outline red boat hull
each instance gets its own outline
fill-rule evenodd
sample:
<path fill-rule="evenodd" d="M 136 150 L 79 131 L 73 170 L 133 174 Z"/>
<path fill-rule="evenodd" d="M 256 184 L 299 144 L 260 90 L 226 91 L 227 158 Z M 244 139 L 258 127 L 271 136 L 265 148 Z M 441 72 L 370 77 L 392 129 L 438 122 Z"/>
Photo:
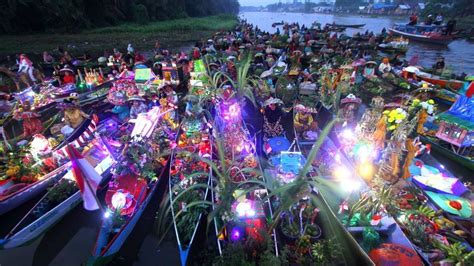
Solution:
<path fill-rule="evenodd" d="M 432 84 L 440 86 L 440 87 L 449 89 L 457 91 L 462 88 L 464 84 L 462 81 L 452 80 L 447 80 L 431 77 L 426 77 L 420 76 L 420 80 L 421 79 Z"/>

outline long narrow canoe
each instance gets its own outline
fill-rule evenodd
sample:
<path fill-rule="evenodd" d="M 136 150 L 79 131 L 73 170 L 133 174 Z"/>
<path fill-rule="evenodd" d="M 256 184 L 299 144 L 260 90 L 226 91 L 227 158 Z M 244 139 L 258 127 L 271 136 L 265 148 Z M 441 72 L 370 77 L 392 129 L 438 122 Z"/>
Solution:
<path fill-rule="evenodd" d="M 139 220 L 142 214 L 150 202 L 152 197 L 164 175 L 166 171 L 168 163 L 169 155 L 166 155 L 170 150 L 160 150 L 160 154 L 165 154 L 159 158 L 146 158 L 149 160 L 160 160 L 155 169 L 155 178 L 145 176 L 142 178 L 130 175 L 117 175 L 113 177 L 113 186 L 109 186 L 105 195 L 102 200 L 108 202 L 101 206 L 105 211 L 100 230 L 91 256 L 87 262 L 87 265 L 103 265 L 108 263 L 119 251 Z M 162 141 L 171 145 L 170 139 L 174 139 L 176 134 L 173 120 L 164 121 L 160 118 L 166 113 L 162 113 L 158 107 L 155 107 L 145 115 L 139 117 L 132 132 L 132 136 L 138 136 L 144 141 L 153 141 L 148 138 L 155 136 L 155 141 Z M 117 192 L 119 198 L 125 196 L 124 200 L 132 204 L 118 205 L 117 210 L 112 209 L 114 206 L 114 196 Z"/>
<path fill-rule="evenodd" d="M 205 201 L 208 196 L 212 173 L 211 169 L 207 164 L 200 162 L 200 158 L 212 159 L 212 146 L 210 142 L 210 129 L 204 119 L 187 117 L 182 122 L 176 142 L 177 146 L 172 155 L 170 172 L 169 177 L 169 194 L 174 227 L 180 253 L 181 263 L 183 266 L 187 264 L 189 251 L 191 250 L 193 243 L 201 221 L 202 215 L 207 207 L 206 205 L 189 206 L 192 202 Z M 203 187 L 189 188 L 198 184 L 203 185 Z"/>
<path fill-rule="evenodd" d="M 71 170 L 68 170 L 67 174 L 64 175 L 21 220 L 7 235 L 4 239 L 0 240 L 0 249 L 7 249 L 19 247 L 29 243 L 46 232 L 55 224 L 59 221 L 69 212 L 77 206 L 82 200 L 82 198 L 73 178 Z M 114 162 L 110 155 L 102 159 L 94 168 L 98 174 L 102 175 L 103 180 L 107 180 L 106 176 L 110 176 L 110 168 Z M 49 199 L 50 194 L 54 194 L 57 189 L 61 190 L 65 186 L 74 187 L 69 190 L 69 196 L 60 203 L 52 202 Z"/>
<path fill-rule="evenodd" d="M 34 183 L 26 185 L 17 184 L 18 189 L 10 194 L 0 195 L 0 215 L 5 213 L 13 209 L 38 195 L 48 187 L 56 182 L 66 174 L 69 163 L 66 163 L 47 174 Z M 88 119 L 83 122 L 83 124 L 76 129 L 71 136 L 66 139 L 53 150 L 60 150 L 70 143 L 78 147 L 86 145 L 93 136 L 92 133 L 96 127 L 96 119 L 93 123 Z"/>
<path fill-rule="evenodd" d="M 315 161 L 319 170 L 328 168 L 331 175 L 320 180 L 320 184 L 317 188 L 334 213 L 339 212 L 345 212 L 341 209 L 342 204 L 357 192 L 370 191 L 371 189 L 357 173 L 353 164 L 337 146 L 331 138 L 327 137 L 321 147 L 320 152 Z M 410 256 L 418 257 L 416 249 L 404 233 L 393 217 L 388 214 L 382 218 L 378 227 L 373 227 L 381 236 L 380 241 L 383 243 L 378 247 L 395 245 L 397 247 L 403 248 Z M 346 226 L 347 230 L 351 233 L 360 245 L 362 245 L 363 239 L 362 234 L 366 227 L 356 226 Z M 298 138 L 297 141 L 302 148 L 303 154 L 313 145 L 314 141 L 309 141 Z M 329 115 L 329 113 L 326 109 L 322 108 L 318 114 Z M 421 265 L 422 261 L 418 258 L 417 262 Z M 370 250 L 366 250 L 370 255 Z"/>
<path fill-rule="evenodd" d="M 262 173 L 262 168 L 257 154 L 256 145 L 250 134 L 246 124 L 241 115 L 238 101 L 231 100 L 221 103 L 217 108 L 216 123 L 217 133 L 223 142 L 224 150 L 222 155 L 227 162 L 232 162 L 232 164 L 227 166 L 231 169 L 235 169 L 237 171 L 230 171 L 230 175 L 225 182 L 240 185 L 247 181 L 256 180 L 265 182 L 265 177 L 254 173 L 238 171 L 244 169 L 254 169 L 258 173 Z M 227 244 L 236 241 L 241 241 L 245 235 L 250 238 L 259 233 L 253 232 L 266 229 L 266 217 L 273 217 L 273 207 L 269 199 L 263 203 L 259 198 L 269 193 L 266 188 L 262 188 L 259 195 L 254 191 L 246 195 L 242 195 L 240 199 L 232 204 L 232 209 L 225 211 L 236 213 L 236 219 L 254 224 L 255 228 L 251 229 L 232 228 L 232 222 L 227 223 L 217 218 L 214 219 L 214 223 L 220 255 Z M 270 234 L 275 254 L 278 256 L 279 252 L 276 232 L 274 229 Z M 212 198 L 215 204 L 219 206 L 219 194 L 212 191 Z M 239 188 L 245 191 L 245 186 Z M 242 203 L 242 209 L 238 208 Z"/>

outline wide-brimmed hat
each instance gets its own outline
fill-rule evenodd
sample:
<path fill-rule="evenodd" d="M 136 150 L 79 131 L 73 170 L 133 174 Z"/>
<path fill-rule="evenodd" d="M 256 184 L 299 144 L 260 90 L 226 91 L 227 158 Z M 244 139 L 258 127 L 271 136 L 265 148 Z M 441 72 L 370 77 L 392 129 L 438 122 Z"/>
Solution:
<path fill-rule="evenodd" d="M 74 99 L 69 99 L 69 98 L 64 100 L 56 106 L 59 107 L 57 108 L 62 109 L 75 108 L 79 106 Z"/>
<path fill-rule="evenodd" d="M 372 65 L 376 65 L 378 64 L 374 61 L 369 61 L 365 63 L 365 65 L 374 64 Z"/>
<path fill-rule="evenodd" d="M 60 72 L 67 72 L 74 73 L 74 71 L 67 65 L 65 65 L 61 70 L 60 68 Z"/>
<path fill-rule="evenodd" d="M 301 112 L 314 113 L 314 114 L 318 113 L 316 109 L 317 108 L 312 107 L 308 107 L 301 104 L 297 104 L 294 108 L 296 111 Z"/>
<path fill-rule="evenodd" d="M 271 104 L 283 104 L 283 101 L 277 98 L 270 97 L 270 98 L 264 101 L 263 105 L 266 106 L 270 105 Z"/>
<path fill-rule="evenodd" d="M 135 95 L 130 97 L 129 96 L 128 101 L 143 101 L 144 103 L 145 99 L 142 97 L 137 95 Z"/>
<path fill-rule="evenodd" d="M 113 91 L 115 92 L 110 92 L 107 97 L 107 100 L 114 105 L 122 105 L 126 104 L 127 100 L 127 97 L 125 93 L 118 91 Z"/>
<path fill-rule="evenodd" d="M 350 94 L 345 97 L 345 98 L 341 100 L 341 104 L 348 104 L 350 103 L 361 104 L 362 100 L 354 95 L 352 94 Z"/>

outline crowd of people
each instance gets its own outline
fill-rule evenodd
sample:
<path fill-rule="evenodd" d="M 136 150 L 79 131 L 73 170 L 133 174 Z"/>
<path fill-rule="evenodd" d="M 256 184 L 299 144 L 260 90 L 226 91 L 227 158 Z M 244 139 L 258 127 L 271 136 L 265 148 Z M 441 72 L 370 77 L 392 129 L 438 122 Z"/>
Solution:
<path fill-rule="evenodd" d="M 114 107 L 108 111 L 117 115 L 122 122 L 134 117 L 154 105 L 160 105 L 160 99 L 165 99 L 168 104 L 176 105 L 178 101 L 177 92 L 185 95 L 193 60 L 207 58 L 208 68 L 210 76 L 219 71 L 236 80 L 237 76 L 237 64 L 251 54 L 249 76 L 259 76 L 273 92 L 279 77 L 273 73 L 287 71 L 291 80 L 291 85 L 298 88 L 303 82 L 318 83 L 319 69 L 337 69 L 345 61 L 363 62 L 361 70 L 354 79 L 379 77 L 387 77 L 397 71 L 404 71 L 416 78 L 416 73 L 411 73 L 408 67 L 410 63 L 403 59 L 403 54 L 396 54 L 391 57 L 380 58 L 377 48 L 378 44 L 391 41 L 395 38 L 384 29 L 379 35 L 372 32 L 358 33 L 351 37 L 342 32 L 334 31 L 330 24 L 323 26 L 317 23 L 310 26 L 296 24 L 285 24 L 274 33 L 263 31 L 244 20 L 232 31 L 221 31 L 208 40 L 197 41 L 190 51 L 173 52 L 162 47 L 158 40 L 155 45 L 151 57 L 137 50 L 130 44 L 122 51 L 114 47 L 111 53 L 106 52 L 97 59 L 98 66 L 108 66 L 100 70 L 105 79 L 129 78 L 137 68 L 151 68 L 157 78 L 168 81 L 174 79 L 180 81 L 175 84 L 168 83 L 162 87 L 159 94 L 122 100 L 120 93 L 112 101 Z M 59 75 L 61 85 L 72 84 L 78 81 L 77 73 L 81 65 L 87 62 L 93 63 L 91 56 L 85 52 L 82 56 L 76 57 L 66 50 L 59 48 L 54 54 L 46 51 L 43 54 L 42 68 L 52 67 L 53 71 L 45 74 L 47 80 Z M 260 99 L 264 110 L 264 121 L 263 130 L 268 137 L 280 134 L 283 129 L 281 122 L 286 112 L 281 110 L 281 103 Z M 30 75 L 32 82 L 40 82 L 32 76 L 33 63 L 23 54 L 18 56 L 18 71 Z M 305 130 L 316 129 L 317 125 L 307 117 L 309 111 L 301 109 L 301 114 L 295 120 L 296 126 Z M 434 66 L 435 71 L 443 71 L 444 61 L 441 57 Z M 413 15 L 409 21 L 416 24 L 417 18 Z M 167 67 L 177 71 L 166 71 Z"/>

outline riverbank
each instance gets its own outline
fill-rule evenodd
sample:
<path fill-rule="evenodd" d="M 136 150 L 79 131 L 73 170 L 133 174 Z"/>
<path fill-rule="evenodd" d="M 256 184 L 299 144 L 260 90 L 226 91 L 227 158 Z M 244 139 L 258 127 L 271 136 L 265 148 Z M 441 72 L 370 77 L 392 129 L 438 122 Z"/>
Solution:
<path fill-rule="evenodd" d="M 86 52 L 93 54 L 101 53 L 106 49 L 110 51 L 115 47 L 123 49 L 127 47 L 128 43 L 132 43 L 137 50 L 151 50 L 158 39 L 164 48 L 177 48 L 194 43 L 196 41 L 210 36 L 217 31 L 222 30 L 231 30 L 237 23 L 237 17 L 230 15 L 215 16 L 196 18 L 186 18 L 174 20 L 155 22 L 144 25 L 140 25 L 135 23 L 127 23 L 116 26 L 100 28 L 89 30 L 76 34 L 40 34 L 18 35 L 6 35 L 0 36 L 0 56 L 26 52 L 29 54 L 40 54 L 44 51 L 51 51 L 60 46 L 76 55 Z"/>

